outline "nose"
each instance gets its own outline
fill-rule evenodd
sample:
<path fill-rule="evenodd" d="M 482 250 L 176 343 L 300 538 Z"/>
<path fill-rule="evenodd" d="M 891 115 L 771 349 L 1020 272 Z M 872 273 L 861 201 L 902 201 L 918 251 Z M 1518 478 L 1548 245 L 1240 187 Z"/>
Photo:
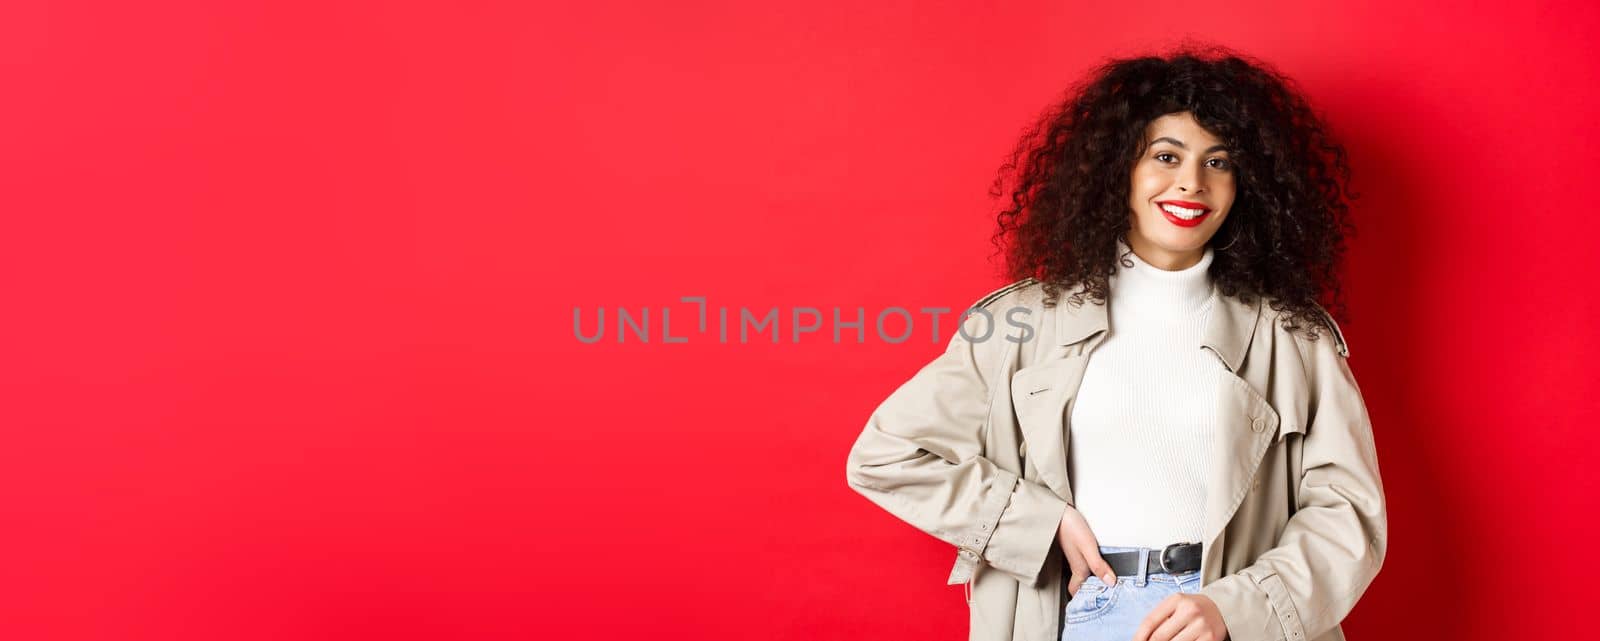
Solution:
<path fill-rule="evenodd" d="M 1200 192 L 1204 190 L 1201 173 L 1199 167 L 1191 163 L 1180 170 L 1177 179 L 1177 186 L 1180 191 L 1191 194 Z"/>

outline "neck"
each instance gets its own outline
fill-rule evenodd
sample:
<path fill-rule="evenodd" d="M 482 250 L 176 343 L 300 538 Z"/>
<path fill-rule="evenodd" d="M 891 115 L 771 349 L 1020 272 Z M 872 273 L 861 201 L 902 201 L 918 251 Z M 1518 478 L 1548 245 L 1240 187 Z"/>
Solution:
<path fill-rule="evenodd" d="M 1214 259 L 1214 251 L 1208 247 L 1189 265 L 1175 270 L 1163 269 L 1148 262 L 1124 242 L 1118 240 L 1117 261 L 1111 282 L 1114 302 L 1125 311 L 1124 318 L 1131 316 L 1149 319 L 1170 318 L 1200 312 L 1208 306 L 1213 294 L 1213 283 L 1209 273 L 1209 268 Z M 1132 266 L 1123 265 L 1124 261 L 1131 262 Z"/>

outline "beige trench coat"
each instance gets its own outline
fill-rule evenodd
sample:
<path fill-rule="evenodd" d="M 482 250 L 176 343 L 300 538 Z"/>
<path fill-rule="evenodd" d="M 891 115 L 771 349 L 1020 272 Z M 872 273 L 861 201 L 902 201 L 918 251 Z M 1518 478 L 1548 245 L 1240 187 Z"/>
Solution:
<path fill-rule="evenodd" d="M 990 310 L 994 322 L 977 313 L 969 317 L 943 353 L 896 389 L 874 412 L 848 454 L 848 485 L 887 512 L 958 549 L 948 584 L 966 584 L 971 640 L 1059 641 L 1068 565 L 1056 542 L 1057 527 L 1072 497 L 1067 464 L 1072 403 L 1087 361 L 1108 330 L 1106 307 L 1090 301 L 1074 308 L 1064 299 L 1053 308 L 1043 308 L 1041 284 L 1028 278 L 991 292 L 973 306 Z M 1379 572 L 1386 550 L 1386 508 L 1368 412 L 1347 361 L 1348 350 L 1337 326 L 1314 341 L 1278 328 L 1278 313 L 1262 302 L 1248 304 L 1221 296 L 1203 333 L 1203 345 L 1227 371 L 1214 450 L 1223 453 L 1208 464 L 1200 591 L 1217 603 L 1233 640 L 1337 641 L 1345 638 L 1339 625 Z"/>

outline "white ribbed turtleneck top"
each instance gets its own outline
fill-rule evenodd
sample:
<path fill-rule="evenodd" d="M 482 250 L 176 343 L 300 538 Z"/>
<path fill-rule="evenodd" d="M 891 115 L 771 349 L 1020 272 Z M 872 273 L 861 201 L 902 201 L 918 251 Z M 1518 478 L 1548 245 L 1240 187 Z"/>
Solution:
<path fill-rule="evenodd" d="M 1157 548 L 1173 543 L 1201 541 L 1205 506 L 1205 473 L 1210 459 L 1219 386 L 1223 384 L 1221 363 L 1201 348 L 1201 335 L 1216 301 L 1216 290 L 1208 271 L 1215 254 L 1209 246 L 1198 264 L 1176 271 L 1162 270 L 1143 261 L 1119 240 L 1117 265 L 1110 281 L 1107 336 L 1091 354 L 1069 418 L 1069 472 L 1076 510 L 1082 513 L 1101 546 L 1137 546 Z M 1133 263 L 1124 267 L 1122 256 Z"/>

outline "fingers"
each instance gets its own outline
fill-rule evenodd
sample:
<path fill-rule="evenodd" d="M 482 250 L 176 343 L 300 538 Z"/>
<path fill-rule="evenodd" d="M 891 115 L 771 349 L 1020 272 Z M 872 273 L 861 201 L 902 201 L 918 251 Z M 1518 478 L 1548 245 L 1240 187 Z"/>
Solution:
<path fill-rule="evenodd" d="M 1079 513 L 1074 509 L 1069 507 L 1064 514 L 1062 522 L 1058 530 L 1058 540 L 1067 558 L 1072 574 L 1068 587 L 1070 592 L 1074 594 L 1084 579 L 1091 574 L 1099 578 L 1108 586 L 1115 585 L 1117 581 L 1115 573 L 1100 555 L 1097 539 L 1089 529 Z"/>
<path fill-rule="evenodd" d="M 1085 557 L 1089 570 L 1099 577 L 1109 586 L 1117 582 L 1116 576 L 1113 570 L 1100 554 L 1097 546 L 1088 546 L 1084 552 Z"/>
<path fill-rule="evenodd" d="M 1174 594 L 1163 600 L 1154 607 L 1141 622 L 1133 637 L 1133 641 L 1197 641 L 1210 637 L 1204 619 L 1199 608 L 1179 594 Z"/>
<path fill-rule="evenodd" d="M 1170 616 L 1156 626 L 1150 637 L 1150 641 L 1173 641 L 1180 632 L 1199 622 L 1191 617 L 1184 617 L 1175 610 Z"/>
<path fill-rule="evenodd" d="M 1087 564 L 1088 570 L 1100 578 L 1108 586 L 1116 584 L 1117 580 L 1115 573 L 1100 555 L 1098 541 L 1091 530 L 1083 538 L 1083 546 L 1082 553 Z"/>
<path fill-rule="evenodd" d="M 1183 628 L 1173 637 L 1171 641 L 1214 641 L 1209 634 L 1202 620 L 1196 619 Z"/>
<path fill-rule="evenodd" d="M 1087 563 L 1077 547 L 1068 518 L 1076 513 L 1069 507 L 1058 532 L 1058 543 L 1066 558 L 1069 569 L 1070 577 L 1068 583 L 1069 594 L 1075 595 L 1078 588 L 1087 576 Z"/>
<path fill-rule="evenodd" d="M 1175 594 L 1159 602 L 1143 619 L 1132 637 L 1132 641 L 1153 641 L 1153 634 L 1161 624 L 1168 620 L 1173 611 Z"/>
<path fill-rule="evenodd" d="M 1066 546 L 1064 549 L 1066 552 L 1068 563 L 1070 567 L 1070 576 L 1068 584 L 1069 594 L 1075 595 L 1078 588 L 1088 575 L 1087 564 L 1081 553 L 1071 546 Z"/>

